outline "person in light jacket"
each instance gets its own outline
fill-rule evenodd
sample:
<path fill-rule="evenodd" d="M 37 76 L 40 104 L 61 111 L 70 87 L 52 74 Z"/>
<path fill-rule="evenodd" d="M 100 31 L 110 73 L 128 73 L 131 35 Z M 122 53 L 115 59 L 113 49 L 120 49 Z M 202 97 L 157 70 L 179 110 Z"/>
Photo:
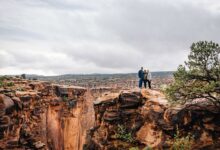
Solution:
<path fill-rule="evenodd" d="M 151 82 L 152 76 L 150 72 L 148 71 L 150 70 L 145 69 L 144 72 L 144 81 L 143 79 L 144 83 L 144 87 L 147 88 L 147 82 L 148 84 L 149 89 L 151 89 Z"/>
<path fill-rule="evenodd" d="M 147 79 L 149 89 L 151 89 L 151 87 L 152 75 L 150 71 L 148 70 L 147 69 L 148 75 L 148 79 L 147 77 L 148 81 Z"/>

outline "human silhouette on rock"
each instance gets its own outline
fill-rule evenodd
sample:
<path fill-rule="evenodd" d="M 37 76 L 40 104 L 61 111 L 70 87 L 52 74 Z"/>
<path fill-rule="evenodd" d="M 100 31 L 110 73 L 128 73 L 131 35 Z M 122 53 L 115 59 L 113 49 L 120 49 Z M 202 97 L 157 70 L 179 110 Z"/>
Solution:
<path fill-rule="evenodd" d="M 142 86 L 144 79 L 144 74 L 143 67 L 140 67 L 142 68 L 138 71 L 139 83 L 139 87 L 141 90 Z"/>
<path fill-rule="evenodd" d="M 151 72 L 150 74 L 149 70 L 145 69 L 144 72 L 144 78 L 143 83 L 144 81 L 144 87 L 147 88 L 147 82 L 148 84 L 149 89 L 151 89 Z"/>

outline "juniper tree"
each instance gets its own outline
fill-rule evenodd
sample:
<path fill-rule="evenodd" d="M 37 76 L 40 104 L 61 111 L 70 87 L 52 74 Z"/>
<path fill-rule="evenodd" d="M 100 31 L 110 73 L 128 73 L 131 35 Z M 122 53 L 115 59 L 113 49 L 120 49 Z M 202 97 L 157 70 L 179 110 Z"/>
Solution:
<path fill-rule="evenodd" d="M 188 61 L 186 61 L 184 65 L 180 65 L 177 70 L 174 74 L 174 83 L 169 86 L 166 90 L 166 93 L 169 99 L 173 102 L 177 102 L 184 103 L 189 102 L 197 98 L 204 98 L 216 106 L 220 107 L 220 48 L 218 44 L 211 41 L 210 42 L 204 41 L 200 41 L 191 45 L 191 51 L 188 57 Z"/>

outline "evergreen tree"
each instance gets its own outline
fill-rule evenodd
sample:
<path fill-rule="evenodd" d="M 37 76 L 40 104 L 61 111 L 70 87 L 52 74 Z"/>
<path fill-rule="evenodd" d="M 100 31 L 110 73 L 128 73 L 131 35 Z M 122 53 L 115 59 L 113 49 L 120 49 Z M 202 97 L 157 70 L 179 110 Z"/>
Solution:
<path fill-rule="evenodd" d="M 166 94 L 172 102 L 178 102 L 183 103 L 190 102 L 197 98 L 204 98 L 214 104 L 215 106 L 220 107 L 220 48 L 218 44 L 211 41 L 210 42 L 204 41 L 200 41 L 192 44 L 190 53 L 188 56 L 188 61 L 185 62 L 185 65 L 180 65 L 177 70 L 174 74 L 174 83 L 166 89 Z"/>

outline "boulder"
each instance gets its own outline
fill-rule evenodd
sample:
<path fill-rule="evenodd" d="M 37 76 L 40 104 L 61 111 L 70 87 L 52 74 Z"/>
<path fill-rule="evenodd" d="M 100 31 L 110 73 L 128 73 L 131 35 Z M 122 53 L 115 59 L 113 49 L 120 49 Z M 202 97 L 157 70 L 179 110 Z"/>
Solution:
<path fill-rule="evenodd" d="M 14 102 L 17 108 L 20 110 L 22 109 L 22 103 L 19 97 L 12 97 L 12 99 Z"/>
<path fill-rule="evenodd" d="M 152 123 L 148 123 L 146 122 L 137 133 L 136 136 L 137 136 L 137 140 L 138 140 L 142 143 L 146 145 L 151 147 L 152 148 L 156 147 L 161 143 L 163 139 L 162 138 L 162 130 L 158 129 L 156 124 Z"/>
<path fill-rule="evenodd" d="M 135 91 L 131 90 L 133 91 L 122 91 L 119 96 L 119 104 L 120 109 L 135 109 L 144 104 L 144 100 L 145 101 L 140 92 L 133 90 Z"/>
<path fill-rule="evenodd" d="M 0 106 L 1 110 L 5 111 L 3 110 L 5 110 L 6 113 L 12 113 L 12 112 L 14 108 L 14 104 L 13 100 L 9 97 L 5 96 L 4 94 L 0 94 Z M 3 113 L 2 111 L 1 113 Z"/>

